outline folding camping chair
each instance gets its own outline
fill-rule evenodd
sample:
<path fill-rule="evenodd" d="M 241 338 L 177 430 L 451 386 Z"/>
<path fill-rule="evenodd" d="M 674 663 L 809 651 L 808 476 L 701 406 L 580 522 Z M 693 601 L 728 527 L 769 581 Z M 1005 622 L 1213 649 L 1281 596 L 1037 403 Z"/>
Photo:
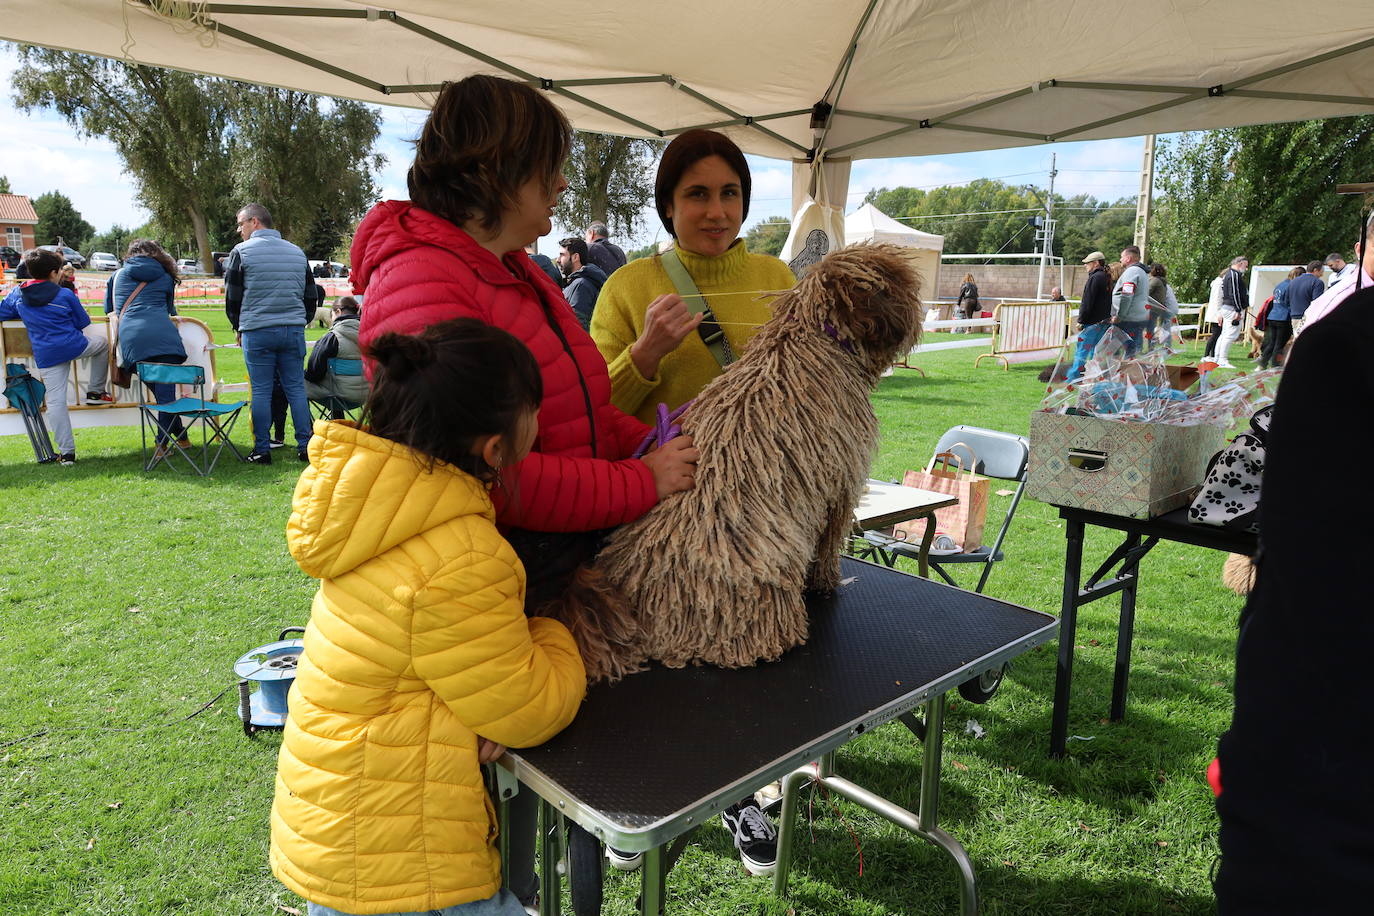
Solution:
<path fill-rule="evenodd" d="M 144 470 L 148 472 L 162 463 L 176 471 L 177 457 L 200 476 L 209 476 L 222 452 L 227 446 L 242 462 L 244 458 L 228 437 L 240 413 L 247 402 L 219 403 L 205 398 L 205 370 L 201 366 L 141 362 L 136 365 L 136 371 L 142 384 L 138 385 Z M 166 404 L 151 403 L 147 400 L 151 383 L 166 383 L 195 387 L 195 396 L 184 396 Z M 180 416 L 185 426 L 184 438 L 191 443 L 189 448 L 182 447 L 178 438 L 169 436 L 162 446 L 156 444 L 160 430 L 158 413 Z M 198 446 L 190 439 L 197 424 L 200 428 L 200 442 Z M 152 432 L 152 450 L 149 441 L 150 428 Z"/>
<path fill-rule="evenodd" d="M 343 396 L 338 389 L 338 379 L 345 377 L 360 377 L 364 375 L 362 359 L 335 358 L 327 360 L 328 371 L 326 378 L 329 393 L 322 398 L 311 398 L 318 419 L 333 419 L 339 413 L 352 420 L 357 420 L 362 403 Z"/>
<path fill-rule="evenodd" d="M 957 583 L 943 567 L 948 564 L 975 564 L 983 566 L 974 592 L 982 593 L 995 563 L 1005 559 L 1002 547 L 1026 485 L 1030 443 L 1026 437 L 988 429 L 961 425 L 950 428 L 937 443 L 933 453 L 952 452 L 966 462 L 966 467 L 984 476 L 1018 483 L 992 546 L 981 545 L 972 550 L 948 555 L 930 555 L 927 563 L 949 584 L 957 587 Z M 894 566 L 898 555 L 914 559 L 919 558 L 919 545 L 896 539 L 883 532 L 868 531 L 863 534 L 867 546 L 860 549 L 860 555 L 878 559 L 889 567 Z M 960 685 L 960 693 L 971 702 L 987 702 L 1000 684 L 1004 668 L 987 670 L 978 678 Z"/>
<path fill-rule="evenodd" d="M 10 407 L 19 411 L 38 463 L 50 463 L 57 458 L 41 412 L 43 408 L 46 389 L 42 382 L 31 375 L 26 366 L 16 363 L 6 363 L 4 394 Z"/>

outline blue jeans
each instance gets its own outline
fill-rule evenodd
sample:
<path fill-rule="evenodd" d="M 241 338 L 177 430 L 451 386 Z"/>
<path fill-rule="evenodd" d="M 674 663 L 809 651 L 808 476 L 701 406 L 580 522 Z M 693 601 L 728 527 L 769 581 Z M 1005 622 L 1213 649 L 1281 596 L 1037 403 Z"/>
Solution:
<path fill-rule="evenodd" d="M 1103 336 L 1108 326 L 1106 322 L 1101 322 L 1082 329 L 1077 337 L 1077 347 L 1072 365 L 1066 375 L 1066 381 L 1071 382 L 1076 381 L 1082 374 L 1086 363 Z"/>
<path fill-rule="evenodd" d="M 272 419 L 272 393 L 275 379 L 279 379 L 290 406 L 298 451 L 305 449 L 312 434 L 312 421 L 304 384 L 304 362 L 306 347 L 303 326 L 277 326 L 242 331 L 242 351 L 250 382 L 251 398 L 250 406 L 254 440 L 253 453 L 270 454 L 269 435 Z"/>
<path fill-rule="evenodd" d="M 441 910 L 421 911 L 389 914 L 385 916 L 525 916 L 525 910 L 514 895 L 502 888 L 496 895 L 485 899 L 447 907 Z M 308 908 L 308 916 L 352 916 L 346 913 L 312 902 Z"/>
<path fill-rule="evenodd" d="M 1130 358 L 1135 356 L 1140 350 L 1145 338 L 1145 332 L 1148 325 L 1147 321 L 1132 322 L 1120 321 L 1117 326 L 1128 338 L 1126 345 L 1126 356 Z"/>

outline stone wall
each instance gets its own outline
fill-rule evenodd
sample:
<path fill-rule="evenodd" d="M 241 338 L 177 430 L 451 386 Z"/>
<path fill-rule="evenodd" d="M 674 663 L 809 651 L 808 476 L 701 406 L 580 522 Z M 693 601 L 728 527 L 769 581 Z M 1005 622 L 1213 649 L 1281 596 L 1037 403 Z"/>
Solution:
<path fill-rule="evenodd" d="M 1040 264 L 1002 265 L 985 265 L 975 262 L 956 261 L 941 263 L 938 299 L 956 299 L 966 274 L 972 274 L 981 298 L 1035 299 Z M 1078 299 L 1087 275 L 1086 266 L 1076 264 L 1064 266 L 1064 294 L 1067 299 Z M 1059 284 L 1060 270 L 1052 265 L 1046 265 L 1044 295 L 1048 299 L 1050 288 Z"/>

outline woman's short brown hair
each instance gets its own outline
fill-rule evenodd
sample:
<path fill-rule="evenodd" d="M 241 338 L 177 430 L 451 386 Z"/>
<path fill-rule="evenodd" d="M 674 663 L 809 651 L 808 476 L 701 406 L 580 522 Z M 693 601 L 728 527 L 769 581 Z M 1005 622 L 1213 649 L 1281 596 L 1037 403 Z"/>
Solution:
<path fill-rule="evenodd" d="M 516 206 L 519 189 L 532 178 L 545 180 L 551 189 L 571 148 L 572 129 L 566 118 L 542 93 L 525 84 L 491 76 L 477 75 L 444 84 L 416 144 L 416 157 L 406 176 L 412 202 L 458 225 L 476 218 L 487 232 L 499 232 L 503 214 Z"/>
<path fill-rule="evenodd" d="M 676 232 L 666 210 L 673 200 L 673 194 L 685 171 L 697 162 L 710 156 L 720 156 L 739 177 L 743 210 L 743 218 L 747 218 L 751 189 L 751 178 L 747 162 L 738 146 L 724 134 L 706 129 L 693 129 L 679 135 L 668 144 L 659 163 L 654 188 L 656 209 L 666 230 L 676 239 Z"/>

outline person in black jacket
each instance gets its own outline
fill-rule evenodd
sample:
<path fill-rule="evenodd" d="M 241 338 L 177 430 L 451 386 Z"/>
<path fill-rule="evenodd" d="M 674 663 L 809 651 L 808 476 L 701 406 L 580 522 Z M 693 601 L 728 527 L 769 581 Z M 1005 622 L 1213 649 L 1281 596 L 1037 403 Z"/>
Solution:
<path fill-rule="evenodd" d="M 1066 376 L 1067 382 L 1075 381 L 1082 374 L 1085 364 L 1106 331 L 1111 316 L 1112 294 L 1112 283 L 1102 251 L 1093 251 L 1081 262 L 1089 266 L 1089 273 L 1082 293 L 1078 317 L 1079 333 L 1076 339 L 1076 348 L 1074 360 Z"/>
<path fill-rule="evenodd" d="M 607 278 L 607 274 L 595 264 L 590 262 L 588 247 L 583 240 L 575 237 L 560 239 L 560 251 L 557 263 L 566 280 L 564 294 L 583 328 L 588 329 L 599 293 Z"/>
<path fill-rule="evenodd" d="M 1361 565 L 1374 555 L 1374 490 L 1352 477 L 1338 492 L 1339 509 L 1321 510 L 1312 460 L 1324 444 L 1337 442 L 1342 455 L 1363 456 L 1374 450 L 1374 430 L 1365 413 L 1374 396 L 1374 288 L 1357 293 L 1296 339 L 1281 380 L 1267 438 L 1262 487 L 1257 581 L 1239 621 L 1233 723 L 1218 745 L 1221 864 L 1215 886 L 1220 915 L 1368 912 L 1374 896 L 1374 781 L 1371 777 L 1367 720 L 1374 701 L 1374 682 L 1361 676 L 1374 635 L 1374 620 Z"/>

